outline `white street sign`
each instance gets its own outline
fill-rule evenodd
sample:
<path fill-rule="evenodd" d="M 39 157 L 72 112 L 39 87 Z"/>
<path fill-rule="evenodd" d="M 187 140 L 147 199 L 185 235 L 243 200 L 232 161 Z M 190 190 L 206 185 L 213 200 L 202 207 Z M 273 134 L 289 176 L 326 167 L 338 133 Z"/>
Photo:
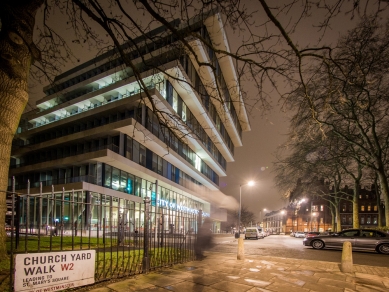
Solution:
<path fill-rule="evenodd" d="M 17 292 L 25 291 L 30 292 L 45 292 L 58 291 L 94 283 L 95 265 L 95 250 L 87 250 L 83 251 L 75 251 L 57 252 L 43 253 L 17 254 L 15 258 L 15 272 L 14 291 Z"/>

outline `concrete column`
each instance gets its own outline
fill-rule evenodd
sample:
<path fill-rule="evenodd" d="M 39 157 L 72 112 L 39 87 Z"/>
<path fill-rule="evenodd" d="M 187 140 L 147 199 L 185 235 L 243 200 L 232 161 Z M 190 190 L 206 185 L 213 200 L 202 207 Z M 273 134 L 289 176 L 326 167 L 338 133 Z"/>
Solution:
<path fill-rule="evenodd" d="M 125 142 L 126 136 L 122 133 L 120 133 L 119 136 L 119 154 L 123 156 L 125 156 Z"/>
<path fill-rule="evenodd" d="M 244 239 L 243 237 L 239 237 L 238 242 L 238 247 L 237 260 L 244 260 Z"/>

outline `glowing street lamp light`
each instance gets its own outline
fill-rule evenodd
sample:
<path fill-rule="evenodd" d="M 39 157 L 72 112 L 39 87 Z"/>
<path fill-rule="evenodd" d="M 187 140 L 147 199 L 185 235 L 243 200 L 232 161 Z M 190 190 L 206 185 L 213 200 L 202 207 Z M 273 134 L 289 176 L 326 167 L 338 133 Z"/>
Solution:
<path fill-rule="evenodd" d="M 242 186 L 249 185 L 247 186 L 252 186 L 256 183 L 254 181 L 250 181 L 248 182 L 240 185 L 240 193 L 239 210 L 239 215 L 238 224 L 238 228 L 239 238 L 240 236 L 240 230 L 241 214 L 241 198 Z"/>

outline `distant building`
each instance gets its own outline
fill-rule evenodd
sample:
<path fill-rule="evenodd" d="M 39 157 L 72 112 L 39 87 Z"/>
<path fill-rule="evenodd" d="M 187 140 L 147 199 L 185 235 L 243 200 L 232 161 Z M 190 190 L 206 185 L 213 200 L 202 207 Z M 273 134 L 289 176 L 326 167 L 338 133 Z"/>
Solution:
<path fill-rule="evenodd" d="M 316 231 L 320 232 L 327 231 L 333 231 L 333 224 L 340 220 L 341 230 L 353 227 L 353 207 L 352 203 L 353 191 L 346 186 L 342 191 L 345 195 L 338 205 L 340 218 L 333 218 L 333 214 L 330 209 L 330 202 L 325 197 L 313 196 L 292 204 L 286 208 L 280 210 L 269 212 L 264 216 L 264 227 L 275 233 L 287 233 L 293 231 L 305 231 L 303 232 Z M 374 185 L 369 188 L 360 188 L 359 191 L 358 213 L 359 217 L 359 223 L 361 228 L 374 228 L 378 226 L 379 215 L 378 214 L 378 208 L 381 208 L 381 203 L 377 195 Z M 322 188 L 328 188 L 328 186 L 321 182 Z M 295 193 L 293 197 L 298 197 Z"/>
<path fill-rule="evenodd" d="M 369 188 L 359 188 L 359 200 L 358 205 L 359 223 L 361 228 L 373 228 L 378 226 L 378 221 L 379 217 L 378 213 L 378 209 L 381 208 L 381 203 L 377 194 L 376 189 L 374 185 Z M 340 217 L 342 229 L 352 228 L 353 224 L 353 211 L 352 198 L 353 190 L 347 188 L 347 185 L 343 191 L 350 194 L 347 200 L 342 200 L 339 205 L 340 211 Z"/>

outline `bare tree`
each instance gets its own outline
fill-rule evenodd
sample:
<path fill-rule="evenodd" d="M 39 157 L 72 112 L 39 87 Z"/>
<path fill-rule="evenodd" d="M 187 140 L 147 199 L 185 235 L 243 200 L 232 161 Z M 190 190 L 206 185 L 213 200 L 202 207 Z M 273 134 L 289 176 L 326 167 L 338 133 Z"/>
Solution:
<path fill-rule="evenodd" d="M 387 161 L 389 132 L 387 128 L 389 103 L 387 98 L 388 84 L 388 76 L 386 71 L 389 49 L 388 35 L 389 31 L 387 25 L 382 27 L 373 19 L 365 19 L 346 36 L 341 39 L 336 50 L 331 54 L 331 58 L 313 69 L 310 81 L 304 84 L 302 88 L 294 92 L 291 101 L 300 113 L 295 115 L 309 124 L 309 116 L 313 115 L 315 121 L 326 140 L 330 135 L 335 135 L 346 144 L 350 155 L 354 160 L 357 171 L 353 177 L 356 184 L 360 183 L 362 166 L 368 167 L 377 173 L 380 182 L 381 192 L 385 202 L 385 218 L 389 223 L 389 198 L 387 172 Z"/>
<path fill-rule="evenodd" d="M 235 73 L 239 83 L 249 81 L 258 93 L 252 103 L 254 108 L 261 106 L 266 109 L 269 105 L 269 99 L 277 92 L 282 95 L 278 85 L 285 81 L 290 86 L 295 86 L 297 81 L 306 83 L 304 72 L 314 60 L 330 60 L 332 49 L 319 43 L 335 17 L 349 13 L 350 18 L 371 14 L 378 18 L 386 6 L 384 1 L 371 2 L 338 0 L 330 4 L 312 0 L 297 1 L 293 0 L 283 2 L 272 7 L 264 0 L 258 0 L 259 5 L 250 6 L 248 2 L 238 0 L 228 1 L 214 0 L 206 1 L 194 0 L 154 1 L 140 0 L 131 2 L 120 0 L 101 1 L 95 0 L 54 0 L 50 1 L 34 0 L 15 0 L 4 3 L 0 12 L 1 27 L 0 36 L 0 136 L 2 143 L 0 147 L 1 173 L 0 189 L 3 193 L 0 200 L 0 258 L 6 256 L 5 247 L 4 217 L 5 211 L 5 191 L 8 185 L 7 177 L 12 139 L 28 100 L 28 79 L 30 75 L 40 78 L 44 77 L 51 81 L 69 59 L 77 61 L 77 54 L 72 51 L 72 45 L 77 50 L 94 48 L 101 54 L 114 50 L 113 60 L 119 58 L 127 72 L 131 71 L 138 81 L 141 88 L 146 89 L 139 66 L 129 55 L 129 47 L 136 48 L 145 65 L 148 60 L 141 51 L 149 44 L 156 44 L 164 41 L 164 37 L 171 34 L 180 44 L 177 48 L 172 44 L 165 44 L 179 53 L 188 55 L 199 70 L 210 70 L 217 81 L 218 68 L 214 58 L 231 57 L 236 64 L 237 69 Z M 193 16 L 205 20 L 209 14 L 216 10 L 226 17 L 209 24 L 224 26 L 228 24 L 241 35 L 240 44 L 234 52 L 220 45 L 220 42 L 211 42 L 195 30 L 187 31 L 178 29 L 175 19 L 179 19 L 188 26 L 192 25 Z M 225 90 L 219 81 L 205 84 L 213 99 L 219 104 L 218 111 L 223 114 L 234 104 L 238 109 L 238 119 L 242 113 L 242 97 L 250 97 L 237 86 L 227 89 L 233 93 L 229 100 L 222 97 Z M 319 29 L 318 45 L 299 47 L 293 38 L 293 34 L 314 9 L 322 11 L 320 19 L 313 19 L 312 25 Z M 174 128 L 177 135 L 187 136 L 187 129 L 178 122 L 169 125 L 172 116 L 158 110 L 148 92 L 145 89 L 145 100 L 157 115 L 161 124 Z M 215 53 L 215 57 L 209 61 L 204 61 L 196 50 L 194 39 L 198 40 Z M 166 33 L 158 37 L 149 32 L 160 25 L 164 26 Z M 153 64 L 154 72 L 163 72 L 164 67 Z M 35 31 L 34 26 L 38 10 L 42 13 Z M 60 28 L 54 24 L 59 15 L 63 22 Z M 382 186 L 387 187 L 384 178 L 380 177 Z M 70 40 L 64 26 L 72 33 Z M 317 119 L 312 104 L 312 118 Z M 171 75 L 172 80 L 180 76 Z M 270 84 L 271 90 L 264 90 Z M 308 94 L 305 101 L 311 101 Z M 288 19 L 292 16 L 292 21 L 284 21 Z M 365 9 L 365 3 L 370 5 Z M 389 217 L 389 207 L 386 211 Z M 383 191 L 386 197 L 387 191 Z"/>

